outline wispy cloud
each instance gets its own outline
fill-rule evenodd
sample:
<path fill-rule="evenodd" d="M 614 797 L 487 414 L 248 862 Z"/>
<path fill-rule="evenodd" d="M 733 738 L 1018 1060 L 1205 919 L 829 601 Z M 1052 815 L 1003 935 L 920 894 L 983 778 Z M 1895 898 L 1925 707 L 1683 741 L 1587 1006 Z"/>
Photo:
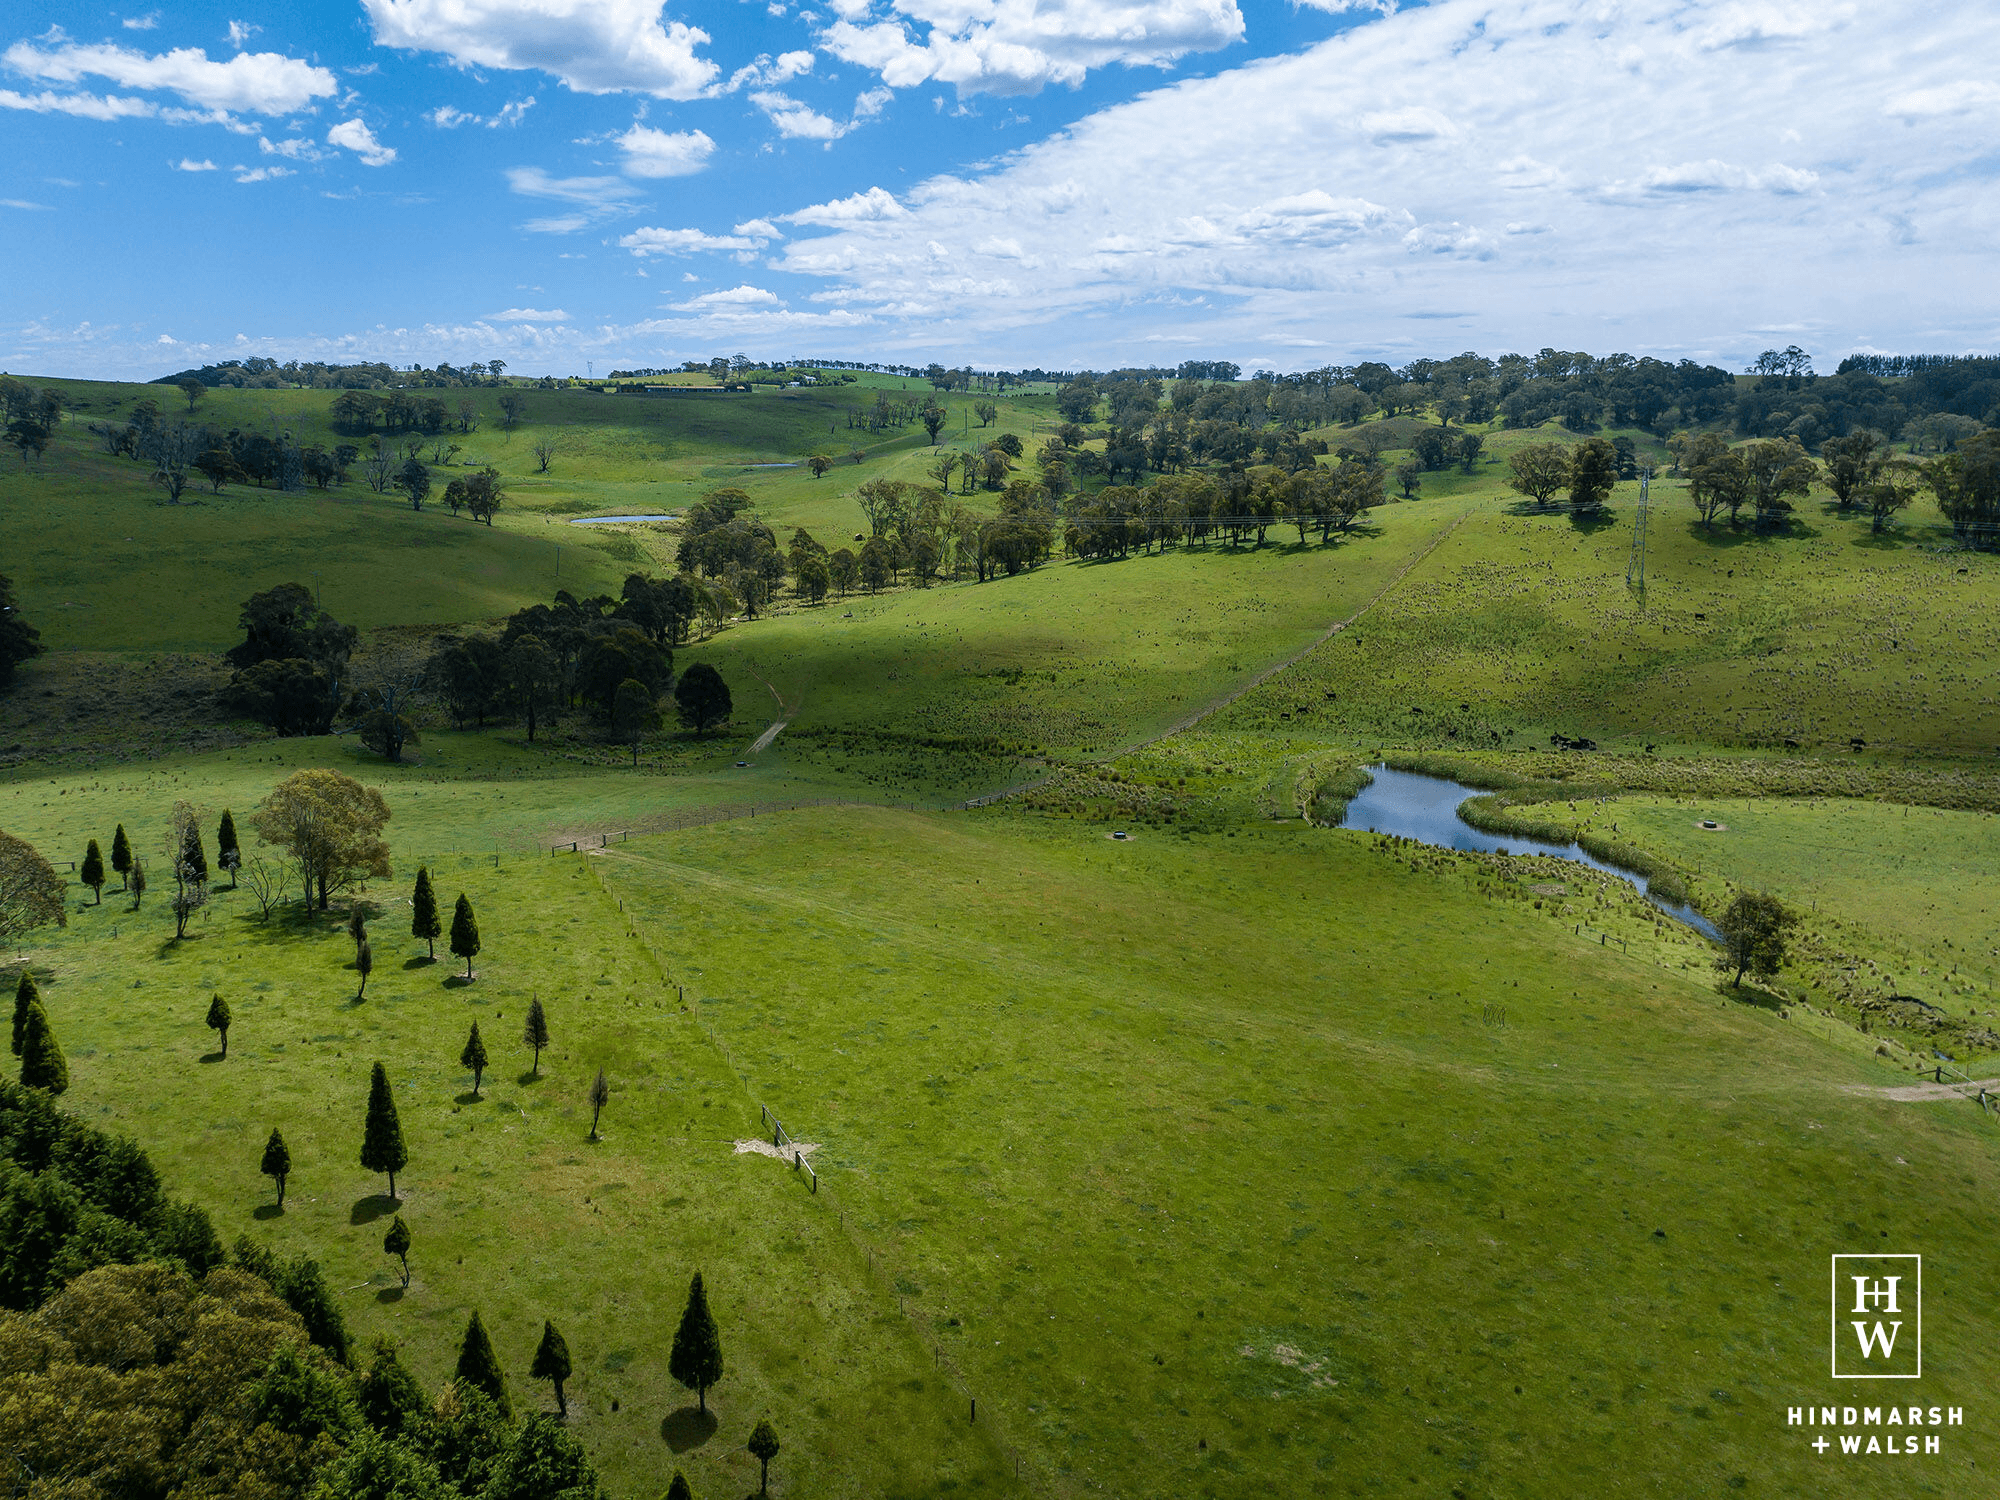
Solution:
<path fill-rule="evenodd" d="M 275 53 L 241 53 L 224 61 L 211 61 L 201 49 L 182 48 L 154 56 L 110 44 L 87 45 L 65 43 L 47 51 L 23 41 L 9 48 L 3 58 L 8 67 L 26 76 L 58 83 L 75 83 L 87 77 L 102 77 L 125 88 L 169 91 L 204 109 L 274 115 L 293 113 L 338 92 L 333 74 L 327 69 Z"/>
<path fill-rule="evenodd" d="M 677 21 L 663 24 L 661 0 L 362 0 L 380 46 L 445 54 L 462 67 L 541 71 L 555 77 L 576 92 L 591 94 L 630 92 L 677 100 L 695 99 L 708 89 L 720 70 L 715 63 L 696 54 L 710 39 L 707 33 Z"/>

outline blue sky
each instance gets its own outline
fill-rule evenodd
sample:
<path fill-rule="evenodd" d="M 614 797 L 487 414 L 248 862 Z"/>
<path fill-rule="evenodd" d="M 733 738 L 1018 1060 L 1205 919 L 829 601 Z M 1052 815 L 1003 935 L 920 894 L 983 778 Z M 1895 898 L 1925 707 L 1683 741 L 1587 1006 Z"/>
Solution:
<path fill-rule="evenodd" d="M 733 353 L 1053 367 L 1229 357 L 1254 368 L 1554 346 L 1742 362 L 1761 348 L 1798 341 L 1829 366 L 1848 349 L 1955 352 L 2000 344 L 1993 264 L 2000 165 L 2000 8 L 1758 0 L 1442 0 L 1420 6 L 1215 0 L 714 0 L 341 0 L 312 6 L 23 7 L 0 40 L 0 124 L 9 145 L 0 197 L 0 368 L 40 373 L 147 376 L 233 354 L 407 362 L 506 358 L 516 370 L 564 374 Z"/>

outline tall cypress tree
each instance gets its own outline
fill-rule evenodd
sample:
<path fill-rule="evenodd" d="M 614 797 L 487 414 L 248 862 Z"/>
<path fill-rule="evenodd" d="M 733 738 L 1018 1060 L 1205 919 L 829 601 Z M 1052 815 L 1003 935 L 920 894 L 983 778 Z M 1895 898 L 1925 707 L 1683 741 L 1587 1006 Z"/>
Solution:
<path fill-rule="evenodd" d="M 232 1019 L 230 1008 L 225 1000 L 219 994 L 214 993 L 205 1023 L 219 1034 L 221 1057 L 227 1059 L 228 1033 Z"/>
<path fill-rule="evenodd" d="M 386 1436 L 394 1437 L 413 1427 L 430 1410 L 420 1385 L 400 1360 L 395 1348 L 386 1338 L 378 1338 L 374 1343 L 371 1361 L 357 1388 L 356 1394 L 362 1417 L 372 1428 Z"/>
<path fill-rule="evenodd" d="M 427 942 L 430 959 L 435 959 L 435 940 L 443 931 L 434 890 L 427 868 L 419 868 L 412 899 L 412 935 Z"/>
<path fill-rule="evenodd" d="M 278 1196 L 278 1207 L 282 1210 L 291 1164 L 291 1156 L 279 1130 L 274 1128 L 265 1147 L 260 1167 L 261 1173 L 273 1178 Z"/>
<path fill-rule="evenodd" d="M 460 1065 L 474 1072 L 474 1097 L 479 1097 L 483 1070 L 489 1061 L 476 1021 L 471 1024 L 470 1034 L 460 1057 Z"/>
<path fill-rule="evenodd" d="M 550 1321 L 545 1321 L 545 1330 L 531 1366 L 531 1377 L 552 1381 L 560 1416 L 566 1420 L 567 1410 L 564 1386 L 571 1373 L 571 1360 L 565 1341 Z"/>
<path fill-rule="evenodd" d="M 538 1077 L 539 1061 L 539 1052 L 550 1045 L 550 1035 L 543 1006 L 538 997 L 531 999 L 523 1034 L 523 1042 L 534 1050 L 533 1076 Z"/>
<path fill-rule="evenodd" d="M 780 1443 L 768 1419 L 760 1419 L 746 1445 L 748 1451 L 761 1462 L 759 1496 L 768 1495 L 768 1466 L 770 1461 L 780 1450 Z"/>
<path fill-rule="evenodd" d="M 241 864 L 240 843 L 230 810 L 224 809 L 218 829 L 218 866 L 229 871 L 231 875 L 231 890 L 237 889 L 237 873 Z"/>
<path fill-rule="evenodd" d="M 22 1058 L 20 1081 L 24 1086 L 43 1090 L 54 1096 L 65 1091 L 69 1082 L 66 1060 L 49 1024 L 45 1011 L 38 1000 L 30 1004 L 23 1029 Z"/>
<path fill-rule="evenodd" d="M 698 1271 L 693 1277 L 687 1303 L 671 1349 L 669 1365 L 670 1374 L 685 1387 L 697 1390 L 701 1409 L 705 1413 L 705 1391 L 723 1376 L 723 1361 L 718 1329 L 708 1307 L 701 1275 Z"/>
<path fill-rule="evenodd" d="M 206 884 L 209 878 L 209 869 L 198 824 L 190 821 L 186 826 L 177 861 L 177 870 L 185 868 L 187 880 L 191 883 Z"/>
<path fill-rule="evenodd" d="M 476 918 L 468 898 L 462 892 L 457 899 L 450 934 L 450 944 L 452 953 L 466 960 L 466 978 L 469 982 L 473 978 L 472 959 L 481 950 L 480 936 Z"/>
<path fill-rule="evenodd" d="M 373 967 L 372 945 L 364 936 L 358 947 L 355 966 L 360 977 L 360 981 L 357 998 L 365 998 L 366 986 Z"/>
<path fill-rule="evenodd" d="M 367 913 L 358 897 L 351 903 L 347 929 L 356 946 L 357 958 L 361 946 L 366 940 L 366 927 Z"/>
<path fill-rule="evenodd" d="M 465 1333 L 455 1372 L 458 1380 L 488 1396 L 499 1410 L 503 1418 L 511 1421 L 511 1407 L 504 1378 L 488 1335 L 476 1309 L 472 1314 Z"/>
<path fill-rule="evenodd" d="M 80 870 L 81 883 L 93 889 L 95 897 L 94 904 L 101 904 L 101 891 L 106 878 L 104 861 L 97 841 L 93 839 L 88 841 L 86 852 Z"/>
<path fill-rule="evenodd" d="M 309 1256 L 301 1256 L 280 1267 L 276 1289 L 284 1300 L 300 1317 L 311 1342 L 329 1351 L 341 1363 L 346 1364 L 350 1339 L 339 1307 L 326 1283 L 318 1262 Z"/>
<path fill-rule="evenodd" d="M 588 1099 L 593 1107 L 593 1119 L 590 1136 L 592 1140 L 598 1139 L 598 1121 L 603 1107 L 608 1102 L 609 1092 L 607 1080 L 604 1072 L 600 1067 L 588 1091 Z"/>
<path fill-rule="evenodd" d="M 116 828 L 112 845 L 111 864 L 113 870 L 120 875 L 123 889 L 129 884 L 129 878 L 134 863 L 129 839 L 123 827 L 120 823 Z"/>
<path fill-rule="evenodd" d="M 30 1007 L 39 1003 L 40 995 L 31 971 L 24 967 L 20 976 L 14 1005 L 12 1035 L 12 1052 L 17 1057 L 22 1055 L 28 1014 Z"/>
<path fill-rule="evenodd" d="M 373 1064 L 360 1164 L 366 1169 L 387 1173 L 390 1199 L 395 1200 L 395 1174 L 406 1166 L 408 1158 L 392 1091 L 383 1064 Z"/>

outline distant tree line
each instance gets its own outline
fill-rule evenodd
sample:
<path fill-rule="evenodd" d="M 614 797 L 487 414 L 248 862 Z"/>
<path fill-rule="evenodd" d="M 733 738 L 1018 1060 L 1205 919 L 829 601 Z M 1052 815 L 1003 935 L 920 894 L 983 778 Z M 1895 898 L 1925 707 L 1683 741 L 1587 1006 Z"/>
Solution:
<path fill-rule="evenodd" d="M 160 377 L 151 383 L 178 386 L 192 380 L 208 388 L 282 389 L 287 388 L 338 389 L 381 389 L 403 387 L 468 387 L 501 385 L 506 368 L 506 361 L 474 362 L 461 368 L 442 361 L 430 370 L 416 364 L 402 369 L 382 362 L 363 362 L 347 365 L 292 361 L 282 363 L 264 356 L 239 360 L 228 360 Z"/>

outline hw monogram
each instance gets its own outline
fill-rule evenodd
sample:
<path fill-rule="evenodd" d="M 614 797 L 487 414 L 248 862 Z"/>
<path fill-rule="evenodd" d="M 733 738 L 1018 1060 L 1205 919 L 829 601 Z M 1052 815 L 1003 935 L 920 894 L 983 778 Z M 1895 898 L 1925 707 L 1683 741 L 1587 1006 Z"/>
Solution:
<path fill-rule="evenodd" d="M 1917 1255 L 1837 1255 L 1832 1256 L 1832 1377 L 1838 1379 L 1913 1379 L 1921 1377 L 1921 1257 Z"/>

